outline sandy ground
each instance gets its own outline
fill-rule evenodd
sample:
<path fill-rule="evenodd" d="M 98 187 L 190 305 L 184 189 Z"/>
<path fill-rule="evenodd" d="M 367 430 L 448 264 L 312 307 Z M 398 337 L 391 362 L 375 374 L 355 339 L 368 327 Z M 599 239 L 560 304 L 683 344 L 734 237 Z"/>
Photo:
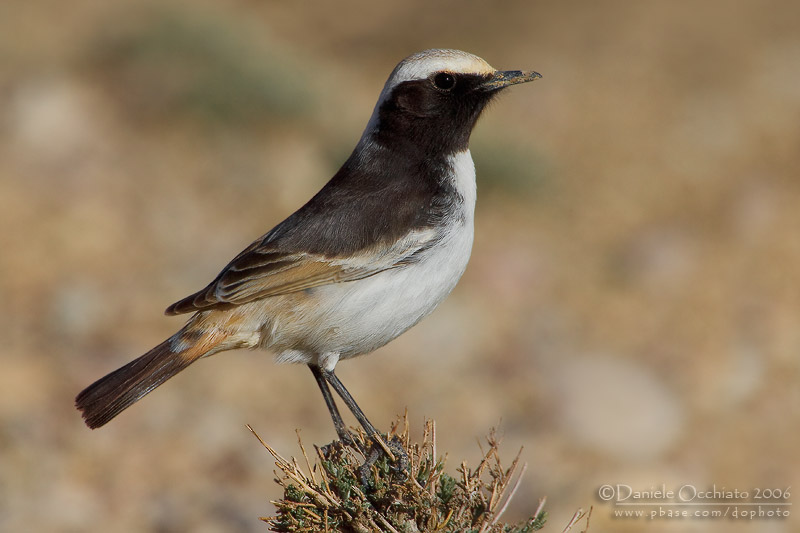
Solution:
<path fill-rule="evenodd" d="M 437 420 L 440 451 L 450 454 L 449 468 L 479 458 L 477 440 L 496 424 L 510 460 L 521 445 L 529 467 L 508 518 L 523 518 L 546 494 L 552 531 L 561 531 L 575 509 L 594 505 L 591 531 L 798 531 L 797 510 L 766 491 L 800 485 L 800 12 L 798 2 L 476 2 L 330 3 L 226 2 L 77 2 L 8 2 L 0 8 L 0 461 L 0 531 L 81 531 L 267 531 L 257 516 L 269 514 L 278 492 L 268 455 L 243 426 L 248 423 L 285 456 L 297 453 L 295 428 L 307 444 L 332 441 L 334 432 L 311 375 L 303 367 L 275 366 L 267 353 L 231 352 L 195 365 L 99 431 L 88 431 L 71 404 L 78 390 L 164 339 L 183 323 L 160 313 L 168 304 L 204 286 L 232 256 L 310 197 L 340 165 L 358 138 L 386 76 L 400 58 L 427 47 L 465 48 L 501 68 L 537 69 L 545 78 L 507 93 L 480 121 L 471 144 L 479 176 L 476 240 L 470 267 L 452 296 L 422 324 L 371 356 L 340 365 L 338 372 L 374 422 L 385 428 L 405 408 L 419 431 L 426 416 Z M 598 499 L 601 486 L 640 491 L 694 489 L 748 492 L 746 497 L 695 498 L 687 507 L 656 498 L 664 511 L 728 510 L 726 518 L 619 518 L 620 507 Z M 733 518 L 735 511 L 790 511 L 790 517 Z"/>

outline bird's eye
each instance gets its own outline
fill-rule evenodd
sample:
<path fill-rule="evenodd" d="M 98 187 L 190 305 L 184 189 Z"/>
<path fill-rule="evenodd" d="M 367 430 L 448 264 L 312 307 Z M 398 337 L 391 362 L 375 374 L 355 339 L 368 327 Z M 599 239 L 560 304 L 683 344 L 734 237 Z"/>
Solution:
<path fill-rule="evenodd" d="M 433 77 L 433 83 L 435 86 L 437 88 L 444 91 L 449 91 L 454 87 L 456 83 L 456 79 L 454 75 L 446 72 L 440 72 Z"/>

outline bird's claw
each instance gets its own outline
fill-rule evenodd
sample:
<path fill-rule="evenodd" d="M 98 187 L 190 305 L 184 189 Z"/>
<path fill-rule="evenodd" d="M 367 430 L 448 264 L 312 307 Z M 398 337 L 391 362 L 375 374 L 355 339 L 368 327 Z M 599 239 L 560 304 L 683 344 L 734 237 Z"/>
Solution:
<path fill-rule="evenodd" d="M 398 473 L 401 480 L 405 480 L 408 475 L 409 458 L 401 441 L 398 436 L 394 436 L 386 442 L 386 445 L 395 457 L 395 461 L 391 463 L 390 467 L 394 472 Z M 387 455 L 382 446 L 374 439 L 373 444 L 365 455 L 366 458 L 364 464 L 359 469 L 359 476 L 362 486 L 368 486 L 370 469 L 382 455 Z"/>

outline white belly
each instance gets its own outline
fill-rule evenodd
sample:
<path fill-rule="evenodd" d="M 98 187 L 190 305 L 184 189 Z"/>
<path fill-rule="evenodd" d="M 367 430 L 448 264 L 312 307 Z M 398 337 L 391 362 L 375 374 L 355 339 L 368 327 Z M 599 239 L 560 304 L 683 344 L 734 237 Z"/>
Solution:
<path fill-rule="evenodd" d="M 324 315 L 319 322 L 326 322 L 327 331 L 315 348 L 316 353 L 337 353 L 341 359 L 370 352 L 388 343 L 427 316 L 450 293 L 465 270 L 470 254 L 473 237 L 472 224 L 461 228 L 447 243 L 442 244 L 417 263 L 401 268 L 389 270 L 360 281 L 326 286 L 318 289 L 320 298 L 327 304 L 318 310 Z"/>
<path fill-rule="evenodd" d="M 456 187 L 463 199 L 457 212 L 453 215 L 441 240 L 423 254 L 416 263 L 384 271 L 371 277 L 355 281 L 322 286 L 313 289 L 312 297 L 319 303 L 312 308 L 303 310 L 302 316 L 294 315 L 289 323 L 275 323 L 263 345 L 276 351 L 279 362 L 317 363 L 332 369 L 338 359 L 351 357 L 370 352 L 388 343 L 424 318 L 450 293 L 464 272 L 470 256 L 474 235 L 473 224 L 475 200 L 475 181 L 474 166 L 468 150 L 453 157 L 452 163 L 457 182 Z"/>

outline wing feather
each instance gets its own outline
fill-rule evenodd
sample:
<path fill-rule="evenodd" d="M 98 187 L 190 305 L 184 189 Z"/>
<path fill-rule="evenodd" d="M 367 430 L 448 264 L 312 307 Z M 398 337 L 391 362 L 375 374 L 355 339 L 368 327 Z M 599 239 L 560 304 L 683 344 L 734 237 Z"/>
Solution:
<path fill-rule="evenodd" d="M 389 269 L 405 266 L 415 260 L 415 255 L 431 246 L 438 238 L 438 232 L 431 228 L 420 228 L 407 234 L 405 238 L 391 244 L 379 243 L 346 257 L 329 257 L 325 255 L 302 252 L 285 252 L 277 250 L 273 243 L 260 240 L 252 244 L 227 265 L 214 281 L 205 288 L 173 304 L 166 310 L 166 314 L 173 315 L 197 311 L 222 306 L 239 305 L 256 300 L 305 290 L 323 285 L 359 280 Z"/>

